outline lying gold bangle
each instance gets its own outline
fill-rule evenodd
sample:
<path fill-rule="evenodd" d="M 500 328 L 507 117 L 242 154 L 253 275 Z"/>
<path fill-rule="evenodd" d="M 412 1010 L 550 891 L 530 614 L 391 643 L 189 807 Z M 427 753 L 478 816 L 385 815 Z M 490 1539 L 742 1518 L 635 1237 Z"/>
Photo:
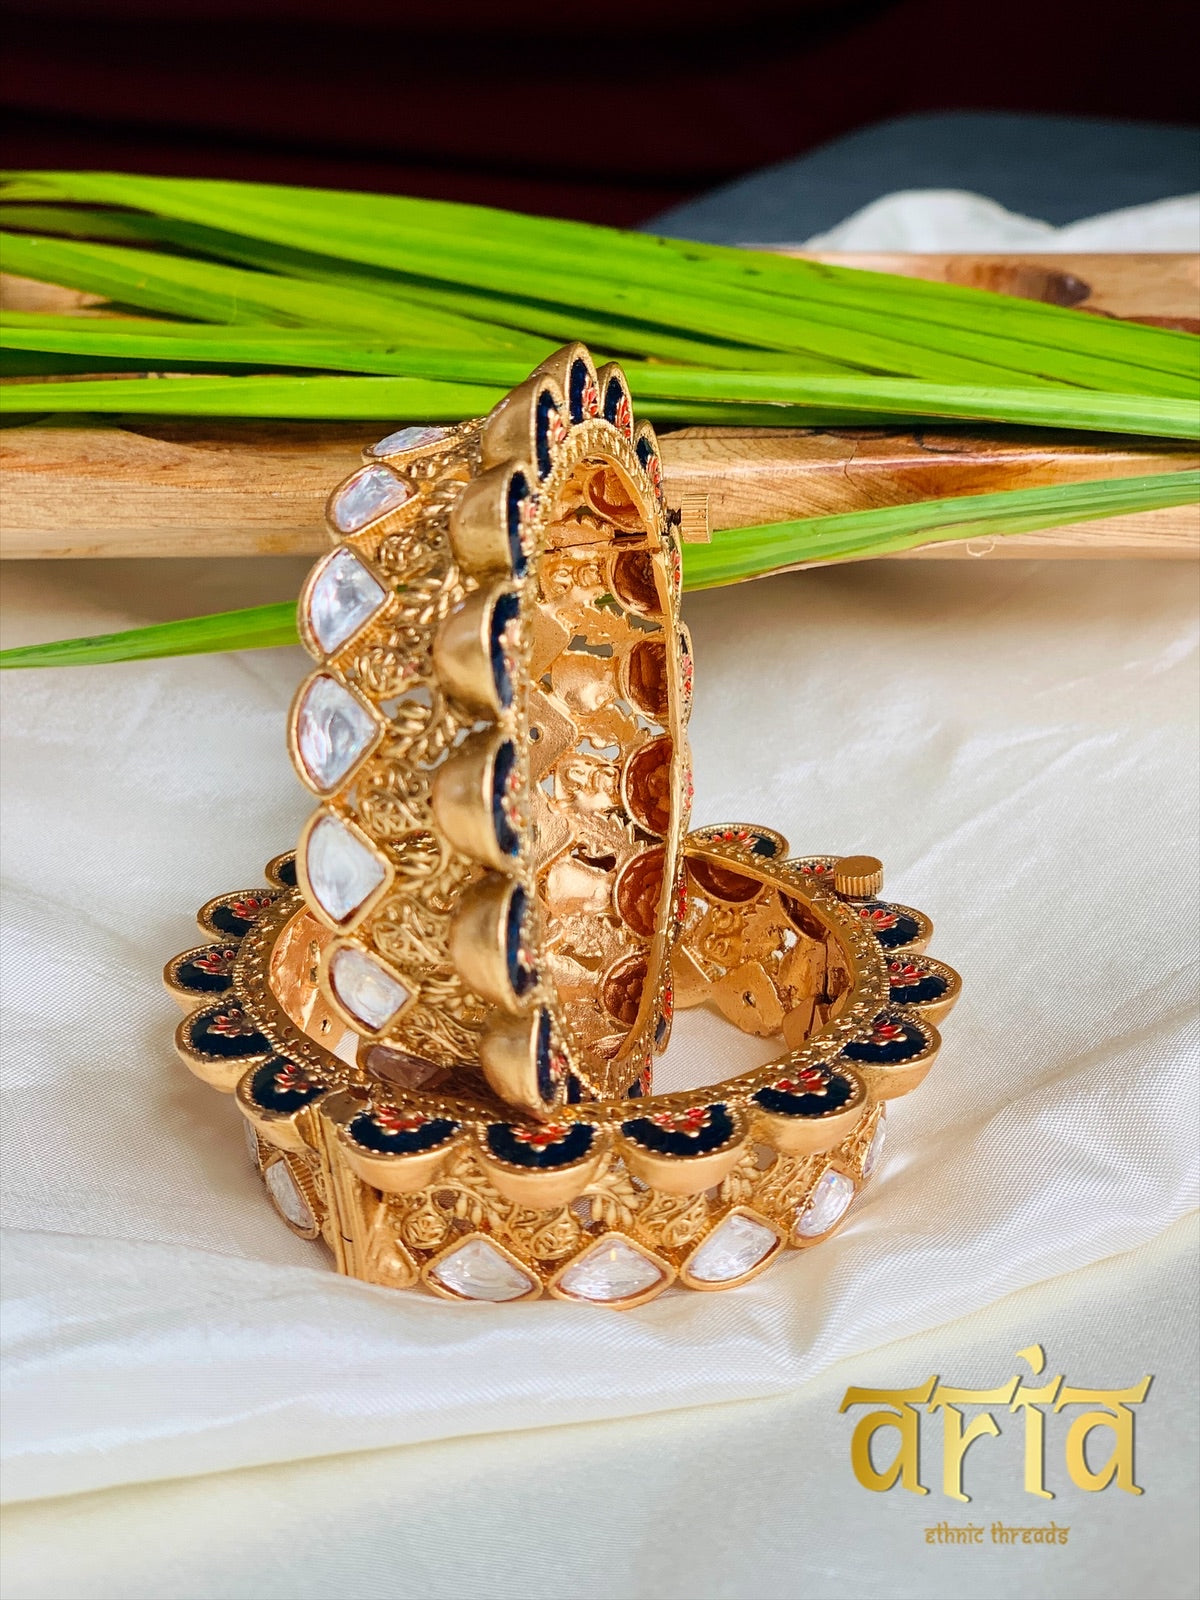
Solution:
<path fill-rule="evenodd" d="M 690 693 L 690 647 L 678 616 L 680 554 L 662 498 L 658 448 L 650 425 L 634 423 L 626 380 L 615 365 L 596 369 L 582 344 L 553 355 L 478 424 L 401 430 L 367 451 L 367 463 L 333 494 L 328 511 L 336 548 L 313 569 L 300 602 L 301 637 L 321 664 L 300 689 L 291 714 L 291 751 L 300 776 L 323 800 L 298 844 L 299 888 L 321 927 L 312 936 L 325 1004 L 366 1055 L 390 1052 L 393 1072 L 413 1083 L 440 1068 L 465 1090 L 482 1075 L 496 1095 L 533 1115 L 548 1114 L 569 1092 L 613 1097 L 648 1084 L 652 1056 L 667 1040 L 680 843 L 691 798 L 686 723 Z"/>
<path fill-rule="evenodd" d="M 268 888 L 217 897 L 200 912 L 201 928 L 217 941 L 182 953 L 165 970 L 168 985 L 187 1011 L 176 1045 L 190 1068 L 218 1088 L 236 1093 L 257 1167 L 279 1212 L 296 1234 L 326 1242 L 340 1272 L 398 1288 L 421 1284 L 444 1298 L 501 1302 L 552 1296 L 625 1308 L 644 1303 L 675 1282 L 701 1291 L 733 1287 L 756 1275 L 787 1246 L 805 1248 L 829 1236 L 871 1174 L 879 1155 L 885 1101 L 918 1085 L 940 1046 L 936 1025 L 956 1000 L 960 982 L 952 969 L 922 954 L 932 928 L 923 914 L 879 898 L 882 870 L 871 858 L 786 857 L 786 842 L 770 829 L 737 825 L 696 830 L 685 843 L 687 902 L 675 965 L 682 1003 L 712 1002 L 751 1033 L 784 1033 L 785 1055 L 719 1085 L 630 1102 L 621 1098 L 562 1106 L 552 1122 L 514 1119 L 495 1098 L 453 1085 L 412 1088 L 389 1072 L 387 1058 L 339 1056 L 326 1047 L 334 1021 L 310 954 L 320 924 L 295 887 L 293 857 L 280 857 L 268 867 Z"/>

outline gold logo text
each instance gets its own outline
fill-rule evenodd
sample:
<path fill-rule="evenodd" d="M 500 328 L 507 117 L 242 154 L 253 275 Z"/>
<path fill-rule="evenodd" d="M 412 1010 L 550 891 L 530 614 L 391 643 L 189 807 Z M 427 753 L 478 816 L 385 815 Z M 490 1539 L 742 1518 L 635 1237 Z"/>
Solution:
<path fill-rule="evenodd" d="M 1046 1416 L 1068 1412 L 1063 1452 L 1070 1481 L 1083 1491 L 1100 1492 L 1115 1482 L 1118 1488 L 1139 1496 L 1143 1491 L 1134 1481 L 1134 1413 L 1130 1408 L 1143 1402 L 1153 1379 L 1148 1374 L 1130 1388 L 1107 1390 L 1067 1385 L 1061 1373 L 1033 1387 L 1019 1374 L 995 1388 L 974 1390 L 950 1386 L 934 1375 L 922 1386 L 904 1389 L 847 1388 L 839 1409 L 843 1413 L 861 1405 L 881 1407 L 858 1419 L 851 1440 L 851 1463 L 859 1484 L 877 1493 L 892 1489 L 897 1484 L 918 1495 L 930 1492 L 920 1480 L 920 1408 L 942 1417 L 942 1493 L 962 1503 L 972 1498 L 963 1489 L 964 1462 L 969 1448 L 980 1438 L 1000 1436 L 1001 1429 L 990 1409 L 978 1410 L 969 1420 L 965 1408 L 1003 1407 L 1015 1415 L 1023 1415 L 1024 1451 L 1024 1489 L 1041 1500 L 1055 1498 L 1045 1481 Z M 1047 1360 L 1040 1344 L 1017 1352 L 1038 1379 Z M 1100 1430 L 1108 1432 L 1111 1450 L 1102 1465 L 1092 1465 L 1100 1451 L 1097 1442 L 1091 1462 L 1088 1453 L 1089 1439 Z M 896 1449 L 886 1465 L 878 1465 L 890 1432 L 897 1436 Z M 1077 1405 L 1092 1408 L 1077 1414 L 1066 1410 Z"/>

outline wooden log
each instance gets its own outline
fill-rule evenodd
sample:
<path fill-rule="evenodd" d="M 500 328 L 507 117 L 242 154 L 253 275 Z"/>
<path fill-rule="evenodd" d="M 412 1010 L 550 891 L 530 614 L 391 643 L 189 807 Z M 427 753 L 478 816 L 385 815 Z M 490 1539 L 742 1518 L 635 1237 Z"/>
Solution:
<path fill-rule="evenodd" d="M 3 500 L 0 555 L 18 557 L 309 554 L 324 548 L 322 508 L 332 486 L 356 467 L 367 431 L 361 423 L 330 424 L 146 420 L 109 427 L 49 423 L 6 428 L 0 435 Z M 1143 447 L 1077 435 L 1000 429 L 967 437 L 928 429 L 915 433 L 877 429 L 797 430 L 690 428 L 661 436 L 665 490 L 672 504 L 684 493 L 708 494 L 712 526 L 726 528 L 954 495 L 1181 469 L 1200 465 L 1200 451 L 1168 443 Z M 1188 556 L 1200 551 L 1200 528 L 1193 508 L 1183 507 L 996 540 L 992 555 Z M 930 556 L 974 553 L 981 547 L 962 543 L 929 546 Z"/>
<path fill-rule="evenodd" d="M 308 554 L 324 548 L 321 508 L 332 485 L 357 465 L 369 424 L 136 419 L 105 426 L 64 418 L 5 429 L 0 435 L 0 558 L 35 557 Z M 662 435 L 665 488 L 671 502 L 688 493 L 709 496 L 711 526 L 724 528 L 957 495 L 1175 470 L 1200 465 L 1200 452 L 1188 444 L 1002 428 L 951 431 L 936 425 L 919 429 L 685 429 Z M 989 288 L 1108 314 L 1187 325 L 1200 287 L 1198 260 L 1189 256 L 925 255 L 823 256 L 819 259 Z M 1192 507 L 1178 507 L 993 540 L 938 543 L 906 554 L 919 557 L 1194 557 L 1200 553 L 1200 521 Z M 12 277 L 0 281 L 0 306 L 106 314 L 95 298 Z"/>

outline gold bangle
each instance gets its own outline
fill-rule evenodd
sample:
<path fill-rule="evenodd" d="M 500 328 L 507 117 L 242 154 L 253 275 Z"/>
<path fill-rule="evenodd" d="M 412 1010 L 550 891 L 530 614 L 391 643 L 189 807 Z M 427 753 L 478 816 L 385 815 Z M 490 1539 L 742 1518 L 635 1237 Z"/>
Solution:
<path fill-rule="evenodd" d="M 238 1098 L 255 1161 L 277 1209 L 295 1233 L 327 1243 L 339 1271 L 395 1288 L 420 1284 L 444 1298 L 515 1302 L 543 1294 L 622 1307 L 643 1304 L 674 1282 L 703 1291 L 733 1287 L 761 1272 L 785 1247 L 806 1248 L 830 1235 L 875 1168 L 886 1101 L 917 1086 L 940 1046 L 936 1024 L 958 998 L 958 975 L 923 953 L 932 926 L 920 912 L 880 899 L 880 864 L 829 856 L 786 859 L 787 843 L 771 829 L 734 825 L 696 830 L 686 841 L 686 903 L 675 967 L 681 1004 L 711 1001 L 743 1030 L 786 1035 L 787 1051 L 771 1063 L 713 1086 L 640 1100 L 613 1098 L 561 1106 L 552 1122 L 515 1119 L 482 1083 L 476 1093 L 455 1073 L 415 1089 L 389 1071 L 387 1056 L 339 1056 L 326 1047 L 334 1020 L 310 958 L 317 920 L 296 889 L 292 856 L 278 858 L 268 867 L 268 888 L 217 897 L 199 915 L 210 943 L 183 953 L 166 968 L 166 983 L 187 1011 L 176 1045 L 192 1071 Z"/>
<path fill-rule="evenodd" d="M 624 375 L 574 344 L 553 355 L 479 423 L 401 430 L 376 445 L 328 504 L 335 549 L 314 568 L 300 600 L 300 634 L 321 665 L 300 688 L 291 715 L 291 753 L 302 780 L 322 798 L 297 847 L 299 886 L 317 924 L 311 937 L 330 1028 L 353 1031 L 363 1056 L 387 1050 L 412 1082 L 440 1069 L 466 1090 L 482 1075 L 496 1095 L 532 1115 L 548 1115 L 568 1092 L 611 1097 L 648 1084 L 651 1060 L 667 1039 L 679 856 L 691 796 L 686 727 L 690 690 L 690 646 L 678 616 L 680 552 L 662 496 L 658 447 L 649 424 L 635 425 Z"/>

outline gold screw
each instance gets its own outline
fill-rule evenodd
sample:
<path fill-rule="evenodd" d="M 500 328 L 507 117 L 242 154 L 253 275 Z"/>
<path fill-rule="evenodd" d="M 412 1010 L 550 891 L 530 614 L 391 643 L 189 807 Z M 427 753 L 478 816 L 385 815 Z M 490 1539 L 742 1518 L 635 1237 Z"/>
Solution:
<path fill-rule="evenodd" d="M 858 855 L 841 858 L 834 863 L 834 889 L 839 896 L 850 899 L 864 899 L 877 897 L 883 886 L 883 865 L 877 858 L 865 855 Z"/>
<path fill-rule="evenodd" d="M 710 543 L 712 538 L 709 517 L 709 500 L 707 495 L 702 493 L 684 493 L 680 495 L 679 514 L 680 539 L 686 543 Z"/>

